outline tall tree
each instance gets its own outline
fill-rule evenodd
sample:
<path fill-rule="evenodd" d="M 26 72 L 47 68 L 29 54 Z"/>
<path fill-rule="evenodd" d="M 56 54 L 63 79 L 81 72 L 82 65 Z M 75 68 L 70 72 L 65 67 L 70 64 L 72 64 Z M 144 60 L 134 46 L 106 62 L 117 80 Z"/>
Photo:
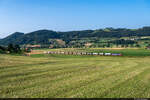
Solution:
<path fill-rule="evenodd" d="M 14 53 L 14 48 L 13 44 L 9 44 L 8 46 L 8 50 L 10 53 Z"/>

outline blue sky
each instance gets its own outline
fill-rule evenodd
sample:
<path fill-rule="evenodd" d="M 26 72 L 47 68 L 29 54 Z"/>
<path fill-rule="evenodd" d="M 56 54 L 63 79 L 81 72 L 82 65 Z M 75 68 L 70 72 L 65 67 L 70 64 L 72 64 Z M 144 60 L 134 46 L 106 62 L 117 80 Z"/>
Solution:
<path fill-rule="evenodd" d="M 150 0 L 0 0 L 0 38 L 4 37 L 16 31 L 28 33 L 29 32 L 42 29 L 48 29 L 58 31 L 82 30 L 91 29 L 97 29 L 101 28 L 110 27 L 119 28 L 117 27 L 126 28 L 137 28 L 145 26 L 150 26 Z"/>

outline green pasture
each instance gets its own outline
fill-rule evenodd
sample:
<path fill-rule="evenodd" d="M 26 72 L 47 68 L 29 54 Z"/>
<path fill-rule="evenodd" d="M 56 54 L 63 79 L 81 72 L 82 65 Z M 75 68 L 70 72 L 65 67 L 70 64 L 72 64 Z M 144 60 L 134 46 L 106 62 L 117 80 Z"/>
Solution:
<path fill-rule="evenodd" d="M 42 55 L 44 54 L 37 55 L 33 55 L 29 57 L 25 56 L 13 55 L 4 55 L 0 54 L 0 98 L 46 98 L 50 97 L 55 98 L 79 98 L 77 97 L 84 98 L 121 98 L 150 98 L 150 57 L 143 57 L 145 56 L 137 57 L 120 57 L 88 56 L 84 56 L 62 55 Z"/>

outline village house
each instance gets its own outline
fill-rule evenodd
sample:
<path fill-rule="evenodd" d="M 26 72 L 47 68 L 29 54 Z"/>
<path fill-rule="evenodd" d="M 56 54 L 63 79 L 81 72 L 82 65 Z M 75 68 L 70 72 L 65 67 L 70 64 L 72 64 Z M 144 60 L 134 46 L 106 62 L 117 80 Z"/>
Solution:
<path fill-rule="evenodd" d="M 28 45 L 25 47 L 30 48 L 41 48 L 41 45 Z"/>

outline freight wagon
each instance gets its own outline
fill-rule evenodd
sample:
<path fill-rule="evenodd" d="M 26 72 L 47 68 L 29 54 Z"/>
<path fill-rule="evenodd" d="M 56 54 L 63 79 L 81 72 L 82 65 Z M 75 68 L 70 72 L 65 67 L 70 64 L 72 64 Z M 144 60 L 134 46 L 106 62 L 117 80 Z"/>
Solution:
<path fill-rule="evenodd" d="M 122 54 L 118 53 L 112 53 L 112 56 L 122 56 Z"/>
<path fill-rule="evenodd" d="M 93 55 L 98 55 L 98 53 L 93 53 Z"/>
<path fill-rule="evenodd" d="M 105 54 L 103 53 L 99 53 L 100 56 L 103 56 Z"/>
<path fill-rule="evenodd" d="M 111 56 L 111 53 L 105 53 L 105 56 Z"/>

